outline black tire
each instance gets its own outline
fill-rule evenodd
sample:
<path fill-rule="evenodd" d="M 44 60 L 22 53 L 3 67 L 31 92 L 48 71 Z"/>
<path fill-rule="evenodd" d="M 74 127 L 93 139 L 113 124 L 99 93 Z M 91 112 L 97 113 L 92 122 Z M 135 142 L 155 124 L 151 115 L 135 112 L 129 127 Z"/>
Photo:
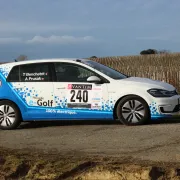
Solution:
<path fill-rule="evenodd" d="M 0 101 L 0 129 L 5 130 L 10 130 L 15 129 L 20 125 L 22 118 L 21 119 L 21 114 L 18 107 L 12 102 L 7 100 L 2 100 L 4 101 Z"/>
<path fill-rule="evenodd" d="M 148 105 L 145 100 L 138 96 L 134 95 L 129 95 L 120 100 L 117 106 L 116 110 L 116 114 L 118 119 L 121 123 L 129 126 L 136 125 L 140 125 L 145 124 L 149 121 L 150 117 L 150 113 Z M 129 106 L 131 108 L 128 108 L 128 104 Z M 131 114 L 133 115 L 130 115 Z"/>

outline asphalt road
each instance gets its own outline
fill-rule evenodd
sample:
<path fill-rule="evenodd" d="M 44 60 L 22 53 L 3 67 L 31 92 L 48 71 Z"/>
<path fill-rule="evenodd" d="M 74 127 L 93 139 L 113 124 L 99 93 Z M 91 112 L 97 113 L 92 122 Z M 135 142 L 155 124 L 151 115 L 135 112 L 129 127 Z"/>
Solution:
<path fill-rule="evenodd" d="M 66 154 L 74 154 L 107 156 L 130 157 L 142 160 L 160 161 L 169 162 L 180 162 L 180 120 L 175 122 L 171 122 L 145 125 L 141 126 L 128 127 L 120 124 L 103 122 L 81 122 L 45 123 L 26 123 L 21 125 L 19 129 L 15 130 L 7 131 L 0 130 L 0 145 L 1 147 L 17 149 L 25 149 L 29 148 L 30 150 L 35 149 L 47 152 L 54 150 L 65 155 Z"/>

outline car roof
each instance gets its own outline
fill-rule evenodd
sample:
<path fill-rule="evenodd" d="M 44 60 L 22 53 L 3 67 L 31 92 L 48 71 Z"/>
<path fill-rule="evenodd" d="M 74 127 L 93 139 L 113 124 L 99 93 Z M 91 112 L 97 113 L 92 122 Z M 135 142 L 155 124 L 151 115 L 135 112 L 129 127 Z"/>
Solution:
<path fill-rule="evenodd" d="M 76 62 L 81 61 L 88 61 L 88 59 L 76 58 L 53 58 L 51 59 L 35 59 L 27 60 L 23 61 L 11 62 L 0 64 L 0 66 L 7 65 L 13 66 L 27 64 L 35 63 L 50 62 L 63 62 L 78 61 Z"/>

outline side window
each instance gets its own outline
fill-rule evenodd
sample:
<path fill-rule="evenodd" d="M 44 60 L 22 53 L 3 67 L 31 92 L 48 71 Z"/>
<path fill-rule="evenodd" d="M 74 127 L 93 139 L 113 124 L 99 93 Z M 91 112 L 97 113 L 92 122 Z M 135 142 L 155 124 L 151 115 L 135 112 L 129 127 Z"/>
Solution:
<path fill-rule="evenodd" d="M 37 64 L 31 64 L 21 65 L 20 68 L 20 81 L 23 82 L 48 82 L 52 80 L 51 77 L 49 70 L 49 65 L 46 63 L 41 63 Z"/>
<path fill-rule="evenodd" d="M 32 64 L 27 64 L 14 67 L 10 73 L 9 78 L 8 76 L 8 81 L 13 82 L 47 82 L 52 81 L 52 78 L 49 69 L 49 64 L 45 63 L 36 63 Z"/>
<path fill-rule="evenodd" d="M 12 82 L 19 82 L 19 66 L 15 66 L 15 68 L 14 66 L 10 72 L 9 77 L 8 75 L 7 81 Z"/>
<path fill-rule="evenodd" d="M 91 76 L 95 76 L 96 74 L 90 70 L 87 69 L 81 66 L 76 65 L 72 64 L 64 63 L 55 63 L 55 68 L 57 80 L 59 82 L 87 82 L 87 78 Z"/>

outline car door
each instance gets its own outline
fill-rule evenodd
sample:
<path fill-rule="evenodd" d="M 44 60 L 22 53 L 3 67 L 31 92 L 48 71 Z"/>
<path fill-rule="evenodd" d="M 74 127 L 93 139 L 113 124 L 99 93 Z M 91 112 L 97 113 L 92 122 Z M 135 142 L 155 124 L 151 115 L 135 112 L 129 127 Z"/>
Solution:
<path fill-rule="evenodd" d="M 56 115 L 58 119 L 109 119 L 113 113 L 110 113 L 106 107 L 106 104 L 108 100 L 108 95 L 107 84 L 105 83 L 98 84 L 92 83 L 87 82 L 87 78 L 91 76 L 97 76 L 97 74 L 91 70 L 77 64 L 73 63 L 66 63 L 58 62 L 54 64 L 55 74 L 56 78 L 56 82 L 54 82 L 54 86 L 55 100 L 57 111 Z"/>
<path fill-rule="evenodd" d="M 55 118 L 55 114 L 53 108 L 55 108 L 54 97 L 54 92 L 52 78 L 50 66 L 50 63 L 27 63 L 29 64 L 19 65 L 14 67 L 10 73 L 8 80 L 11 83 L 12 89 L 16 96 L 17 100 L 24 108 L 23 114 L 24 118 L 25 119 L 29 120 L 46 119 L 50 119 Z"/>

